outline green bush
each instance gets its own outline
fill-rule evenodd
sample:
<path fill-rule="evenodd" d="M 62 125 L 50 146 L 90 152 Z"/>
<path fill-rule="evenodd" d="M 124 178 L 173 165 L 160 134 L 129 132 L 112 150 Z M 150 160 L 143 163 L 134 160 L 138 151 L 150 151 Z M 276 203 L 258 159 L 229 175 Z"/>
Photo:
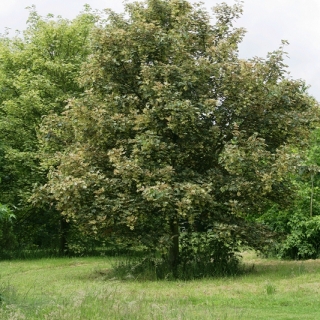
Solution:
<path fill-rule="evenodd" d="M 5 250 L 9 250 L 15 247 L 16 242 L 16 238 L 13 232 L 13 223 L 15 219 L 15 216 L 10 208 L 6 205 L 4 205 L 0 203 L 0 253 Z"/>
<path fill-rule="evenodd" d="M 220 276 L 237 274 L 240 269 L 240 257 L 238 253 L 238 247 L 236 242 L 229 238 L 225 241 L 222 237 L 212 231 L 205 232 L 182 233 L 181 238 L 180 251 L 181 249 L 180 262 L 180 272 L 184 278 L 198 278 L 210 276 Z"/>
<path fill-rule="evenodd" d="M 282 258 L 299 259 L 314 259 L 320 257 L 320 216 L 316 216 L 308 218 L 300 214 L 295 214 L 290 220 L 288 224 L 291 228 L 291 232 L 286 238 L 278 247 L 278 256 Z"/>
<path fill-rule="evenodd" d="M 320 216 L 318 215 L 311 217 L 307 214 L 302 209 L 297 206 L 295 212 L 292 210 L 285 211 L 277 210 L 274 208 L 265 214 L 261 219 L 274 231 L 276 235 L 274 238 L 274 245 L 266 248 L 263 252 L 266 256 L 277 256 L 283 259 L 314 259 L 320 257 Z"/>

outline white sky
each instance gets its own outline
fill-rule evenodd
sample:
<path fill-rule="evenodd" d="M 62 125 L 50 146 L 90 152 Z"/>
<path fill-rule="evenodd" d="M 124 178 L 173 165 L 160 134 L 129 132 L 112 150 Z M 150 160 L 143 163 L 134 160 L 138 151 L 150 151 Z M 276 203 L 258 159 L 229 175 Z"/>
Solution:
<path fill-rule="evenodd" d="M 244 13 L 237 25 L 243 27 L 247 30 L 247 34 L 240 48 L 240 57 L 245 58 L 256 56 L 265 57 L 267 53 L 278 48 L 282 39 L 288 40 L 290 44 L 286 49 L 290 57 L 286 62 L 289 66 L 290 76 L 303 79 L 311 86 L 309 92 L 320 101 L 320 6 L 320 0 L 244 0 Z M 39 14 L 44 16 L 50 13 L 72 19 L 83 9 L 83 5 L 87 3 L 94 9 L 111 8 L 119 12 L 123 9 L 122 1 L 115 0 L 0 0 L 0 33 L 4 33 L 6 27 L 16 30 L 25 30 L 28 13 L 25 7 L 35 4 Z M 208 9 L 223 0 L 203 0 L 203 2 Z M 234 0 L 224 0 L 229 4 L 233 4 Z"/>

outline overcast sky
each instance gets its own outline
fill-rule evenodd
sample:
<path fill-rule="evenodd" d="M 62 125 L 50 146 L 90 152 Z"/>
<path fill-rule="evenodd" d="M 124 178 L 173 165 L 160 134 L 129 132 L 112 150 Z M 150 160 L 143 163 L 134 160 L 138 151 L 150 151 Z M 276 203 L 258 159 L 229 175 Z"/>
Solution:
<path fill-rule="evenodd" d="M 247 30 L 246 36 L 240 47 L 240 57 L 245 58 L 256 56 L 265 57 L 267 53 L 278 48 L 282 40 L 288 40 L 290 44 L 286 49 L 289 55 L 286 62 L 289 66 L 290 76 L 295 79 L 300 78 L 305 80 L 311 87 L 309 92 L 320 101 L 320 0 L 244 0 L 244 14 L 237 24 Z M 111 8 L 121 13 L 123 7 L 122 2 L 117 0 L 0 0 L 0 33 L 4 33 L 6 27 L 16 30 L 25 30 L 28 13 L 25 7 L 35 4 L 39 14 L 44 16 L 50 13 L 71 19 L 75 17 L 82 9 L 86 2 L 94 9 Z M 216 0 L 202 0 L 208 9 L 222 1 Z M 225 0 L 228 4 L 233 4 L 234 0 Z"/>

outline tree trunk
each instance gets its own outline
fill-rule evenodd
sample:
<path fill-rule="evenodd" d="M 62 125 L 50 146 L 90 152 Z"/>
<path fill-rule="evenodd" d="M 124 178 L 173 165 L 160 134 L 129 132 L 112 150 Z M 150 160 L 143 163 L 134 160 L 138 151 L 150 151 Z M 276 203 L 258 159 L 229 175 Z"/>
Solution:
<path fill-rule="evenodd" d="M 170 221 L 171 241 L 171 246 L 169 252 L 169 261 L 172 272 L 174 277 L 177 277 L 177 269 L 179 262 L 179 226 L 177 221 L 176 220 L 172 220 Z"/>

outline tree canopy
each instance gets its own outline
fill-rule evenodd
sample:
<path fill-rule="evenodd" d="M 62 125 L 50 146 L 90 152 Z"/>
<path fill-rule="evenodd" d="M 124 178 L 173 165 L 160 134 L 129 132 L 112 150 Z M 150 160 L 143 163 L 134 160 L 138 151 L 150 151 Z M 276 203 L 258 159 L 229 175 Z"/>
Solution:
<path fill-rule="evenodd" d="M 148 0 L 126 4 L 124 15 L 109 11 L 106 23 L 95 28 L 91 42 L 92 53 L 82 68 L 80 82 L 87 91 L 82 97 L 70 100 L 65 112 L 49 114 L 42 123 L 39 136 L 44 152 L 43 165 L 50 168 L 48 182 L 39 188 L 35 201 L 51 201 L 66 219 L 78 223 L 84 232 L 99 235 L 113 233 L 141 243 L 150 248 L 165 250 L 173 269 L 179 262 L 179 244 L 181 232 L 212 231 L 223 243 L 242 244 L 258 247 L 261 242 L 254 219 L 275 203 L 285 206 L 290 202 L 291 182 L 287 174 L 294 169 L 298 158 L 295 147 L 303 147 L 310 130 L 318 120 L 318 107 L 314 99 L 307 96 L 305 82 L 288 78 L 283 60 L 283 45 L 277 50 L 268 54 L 267 59 L 257 58 L 243 60 L 238 57 L 238 47 L 246 31 L 233 27 L 234 21 L 242 14 L 242 6 L 237 1 L 232 7 L 225 4 L 214 6 L 214 24 L 210 15 L 200 4 L 193 5 L 184 0 Z"/>

